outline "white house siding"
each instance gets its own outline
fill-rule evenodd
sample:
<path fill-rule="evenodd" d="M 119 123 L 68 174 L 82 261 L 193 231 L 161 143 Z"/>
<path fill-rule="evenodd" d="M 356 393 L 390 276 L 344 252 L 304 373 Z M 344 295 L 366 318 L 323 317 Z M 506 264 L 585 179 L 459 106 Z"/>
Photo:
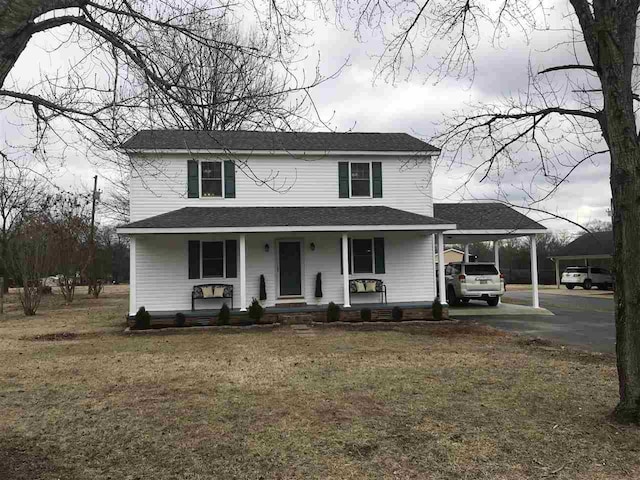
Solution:
<path fill-rule="evenodd" d="M 217 240 L 238 238 L 238 235 L 136 235 L 135 276 L 135 290 L 134 311 L 144 305 L 149 311 L 190 311 L 192 286 L 205 283 L 228 283 L 234 285 L 234 307 L 241 308 L 239 279 L 188 279 L 187 240 Z M 309 304 L 343 303 L 343 284 L 340 269 L 340 235 L 335 233 L 292 234 L 247 234 L 247 301 L 259 296 L 259 278 L 262 273 L 265 277 L 267 299 L 263 304 L 270 307 L 276 303 L 276 265 L 277 253 L 276 242 L 280 239 L 303 239 L 303 284 L 304 300 Z M 431 301 L 435 296 L 433 246 L 432 236 L 419 232 L 392 232 L 378 233 L 355 233 L 351 238 L 368 238 L 384 236 L 385 240 L 385 274 L 352 274 L 350 278 L 381 278 L 387 286 L 389 302 Z M 379 294 L 352 294 L 352 304 L 380 301 Z M 318 272 L 322 273 L 323 298 L 315 299 L 315 279 Z M 223 301 L 217 300 L 208 300 L 197 304 L 197 308 L 218 308 Z M 309 245 L 313 242 L 316 248 L 312 251 Z M 269 252 L 265 252 L 265 244 L 269 244 Z"/>
<path fill-rule="evenodd" d="M 431 164 L 429 157 L 367 156 L 339 156 L 303 157 L 284 154 L 274 155 L 235 156 L 236 166 L 236 198 L 187 198 L 187 160 L 191 158 L 217 160 L 224 160 L 230 157 L 200 154 L 189 155 L 173 154 L 173 155 L 132 157 L 133 168 L 130 188 L 131 221 L 135 221 L 188 206 L 333 206 L 382 205 L 429 216 L 433 215 L 431 192 Z M 382 161 L 383 198 L 339 198 L 338 191 L 338 161 Z M 263 186 L 260 181 L 268 181 Z"/>

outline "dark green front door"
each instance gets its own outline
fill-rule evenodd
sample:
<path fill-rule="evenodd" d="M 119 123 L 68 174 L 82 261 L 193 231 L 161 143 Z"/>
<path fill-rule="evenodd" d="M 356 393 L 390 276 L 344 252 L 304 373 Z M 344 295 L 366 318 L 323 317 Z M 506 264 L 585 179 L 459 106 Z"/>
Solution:
<path fill-rule="evenodd" d="M 286 296 L 301 295 L 301 243 L 297 241 L 280 241 L 279 246 L 280 296 Z"/>

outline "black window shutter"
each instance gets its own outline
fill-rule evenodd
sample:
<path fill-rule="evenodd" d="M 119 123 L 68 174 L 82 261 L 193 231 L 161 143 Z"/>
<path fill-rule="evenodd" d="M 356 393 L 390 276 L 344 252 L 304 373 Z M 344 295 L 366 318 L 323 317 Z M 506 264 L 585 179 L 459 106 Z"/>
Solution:
<path fill-rule="evenodd" d="M 237 278 L 237 240 L 226 240 L 225 245 L 226 276 L 228 278 Z"/>
<path fill-rule="evenodd" d="M 224 181 L 225 183 L 224 187 L 225 191 L 225 198 L 236 198 L 235 179 L 235 165 L 234 161 L 230 160 L 226 160 L 224 163 Z"/>
<path fill-rule="evenodd" d="M 373 198 L 382 198 L 383 195 L 382 190 L 382 162 L 372 162 L 372 169 L 373 191 Z"/>
<path fill-rule="evenodd" d="M 351 239 L 348 239 L 348 262 L 349 260 L 348 269 L 348 273 L 350 274 L 352 273 L 351 262 Z M 339 240 L 340 244 L 340 274 L 342 274 L 343 270 L 343 246 L 342 239 Z"/>
<path fill-rule="evenodd" d="M 198 180 L 199 182 L 198 173 L 198 162 L 195 160 L 188 160 L 188 198 L 199 198 L 199 189 Z"/>
<path fill-rule="evenodd" d="M 384 238 L 380 237 L 374 239 L 375 264 L 375 274 L 385 274 L 385 261 L 384 242 Z"/>
<path fill-rule="evenodd" d="M 349 167 L 348 162 L 338 162 L 338 169 L 339 193 L 339 198 L 349 198 Z"/>
<path fill-rule="evenodd" d="M 188 279 L 200 279 L 200 241 L 188 241 Z"/>

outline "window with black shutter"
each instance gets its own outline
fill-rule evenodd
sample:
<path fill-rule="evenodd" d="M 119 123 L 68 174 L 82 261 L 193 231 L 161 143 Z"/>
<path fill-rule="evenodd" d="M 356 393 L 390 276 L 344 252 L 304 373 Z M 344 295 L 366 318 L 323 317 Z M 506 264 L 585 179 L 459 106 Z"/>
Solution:
<path fill-rule="evenodd" d="M 224 242 L 220 241 L 210 242 L 202 241 L 202 275 L 204 278 L 209 277 L 224 277 Z"/>
<path fill-rule="evenodd" d="M 371 239 L 352 239 L 352 252 L 353 272 L 357 274 L 360 273 L 373 273 L 373 243 Z"/>
<path fill-rule="evenodd" d="M 223 190 L 222 177 L 222 163 L 218 161 L 201 161 L 201 187 L 202 197 L 222 197 Z"/>

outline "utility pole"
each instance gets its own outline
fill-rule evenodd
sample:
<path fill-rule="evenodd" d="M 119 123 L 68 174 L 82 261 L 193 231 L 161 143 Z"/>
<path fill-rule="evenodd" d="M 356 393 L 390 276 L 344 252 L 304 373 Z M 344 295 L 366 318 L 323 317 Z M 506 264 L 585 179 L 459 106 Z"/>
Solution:
<path fill-rule="evenodd" d="M 92 199 L 92 206 L 91 223 L 89 244 L 90 244 L 89 273 L 89 282 L 88 293 L 92 293 L 96 296 L 97 284 L 95 277 L 95 218 L 98 176 L 94 175 L 94 183 Z"/>

